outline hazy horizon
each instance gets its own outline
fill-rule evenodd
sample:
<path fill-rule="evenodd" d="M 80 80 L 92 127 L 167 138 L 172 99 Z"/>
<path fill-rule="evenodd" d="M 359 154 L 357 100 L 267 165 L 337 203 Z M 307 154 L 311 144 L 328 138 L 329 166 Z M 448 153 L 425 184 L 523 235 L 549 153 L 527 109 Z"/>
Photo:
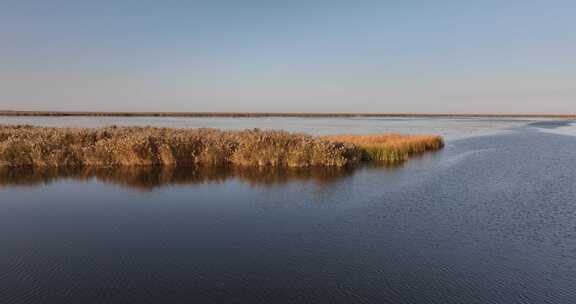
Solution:
<path fill-rule="evenodd" d="M 569 1 L 485 1 L 481 3 L 465 3 L 457 1 L 361 1 L 346 3 L 327 1 L 297 1 L 273 3 L 269 1 L 197 1 L 190 3 L 143 1 L 101 1 L 97 2 L 43 1 L 14 1 L 3 4 L 0 10 L 0 66 L 0 110 L 183 112 L 370 112 L 393 113 L 576 113 L 576 61 L 572 58 L 576 48 L 576 33 L 574 23 L 576 4 Z"/>

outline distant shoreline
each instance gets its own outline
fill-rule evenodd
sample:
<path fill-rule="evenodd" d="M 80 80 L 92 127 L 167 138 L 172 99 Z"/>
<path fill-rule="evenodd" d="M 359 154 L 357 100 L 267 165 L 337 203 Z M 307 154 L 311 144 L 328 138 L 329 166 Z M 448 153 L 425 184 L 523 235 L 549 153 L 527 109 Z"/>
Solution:
<path fill-rule="evenodd" d="M 31 116 L 48 117 L 52 116 L 57 117 L 75 116 L 96 117 L 214 117 L 237 118 L 279 117 L 308 118 L 332 118 L 373 117 L 404 118 L 472 118 L 476 117 L 481 118 L 548 118 L 571 119 L 576 119 L 576 114 L 491 114 L 469 113 L 436 113 L 432 114 L 418 113 L 335 113 L 275 112 L 99 112 L 77 111 L 0 111 L 0 116 Z"/>

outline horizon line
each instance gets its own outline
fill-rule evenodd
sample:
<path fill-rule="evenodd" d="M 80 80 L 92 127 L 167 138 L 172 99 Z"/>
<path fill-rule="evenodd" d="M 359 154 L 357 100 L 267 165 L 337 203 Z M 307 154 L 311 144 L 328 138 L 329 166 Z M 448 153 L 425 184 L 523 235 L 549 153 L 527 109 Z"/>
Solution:
<path fill-rule="evenodd" d="M 8 110 L 0 110 L 0 116 L 54 116 L 58 117 L 69 116 L 136 117 L 229 117 L 233 118 L 252 117 L 299 117 L 304 118 L 308 117 L 312 118 L 333 117 L 475 117 L 530 118 L 569 118 L 576 119 L 576 113 L 570 114 L 544 113 L 428 113 L 392 112 L 388 113 L 384 112 L 151 112 L 109 111 L 30 111 Z"/>

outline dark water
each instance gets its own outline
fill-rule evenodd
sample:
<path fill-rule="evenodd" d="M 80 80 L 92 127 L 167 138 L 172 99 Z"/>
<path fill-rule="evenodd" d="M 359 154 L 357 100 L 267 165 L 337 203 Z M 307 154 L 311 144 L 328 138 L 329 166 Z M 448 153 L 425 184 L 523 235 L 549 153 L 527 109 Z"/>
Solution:
<path fill-rule="evenodd" d="M 283 172 L 264 171 L 143 169 L 38 171 L 0 171 L 0 303 L 506 303 L 576 303 L 576 137 L 539 132 L 536 126 L 516 128 L 510 133 L 451 141 L 444 151 L 417 159 L 399 168 L 362 168 L 355 170 L 306 170 Z"/>

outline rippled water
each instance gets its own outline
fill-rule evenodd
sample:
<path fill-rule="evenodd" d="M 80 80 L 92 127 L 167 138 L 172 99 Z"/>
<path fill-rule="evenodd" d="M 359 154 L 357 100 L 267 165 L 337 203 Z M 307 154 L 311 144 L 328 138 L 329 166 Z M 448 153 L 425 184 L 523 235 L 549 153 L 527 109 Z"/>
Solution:
<path fill-rule="evenodd" d="M 322 169 L 289 171 L 212 169 L 138 169 L 0 170 L 0 303 L 456 303 L 574 303 L 576 294 L 576 136 L 567 136 L 570 122 L 487 122 L 474 121 L 462 123 L 480 125 L 476 131 L 446 131 L 452 135 L 446 149 L 393 168 L 367 167 L 337 170 Z M 434 125 L 433 121 L 402 122 L 409 125 Z M 377 121 L 371 129 L 389 129 Z M 293 128 L 312 128 L 309 121 Z M 336 130 L 331 125 L 322 130 Z"/>

